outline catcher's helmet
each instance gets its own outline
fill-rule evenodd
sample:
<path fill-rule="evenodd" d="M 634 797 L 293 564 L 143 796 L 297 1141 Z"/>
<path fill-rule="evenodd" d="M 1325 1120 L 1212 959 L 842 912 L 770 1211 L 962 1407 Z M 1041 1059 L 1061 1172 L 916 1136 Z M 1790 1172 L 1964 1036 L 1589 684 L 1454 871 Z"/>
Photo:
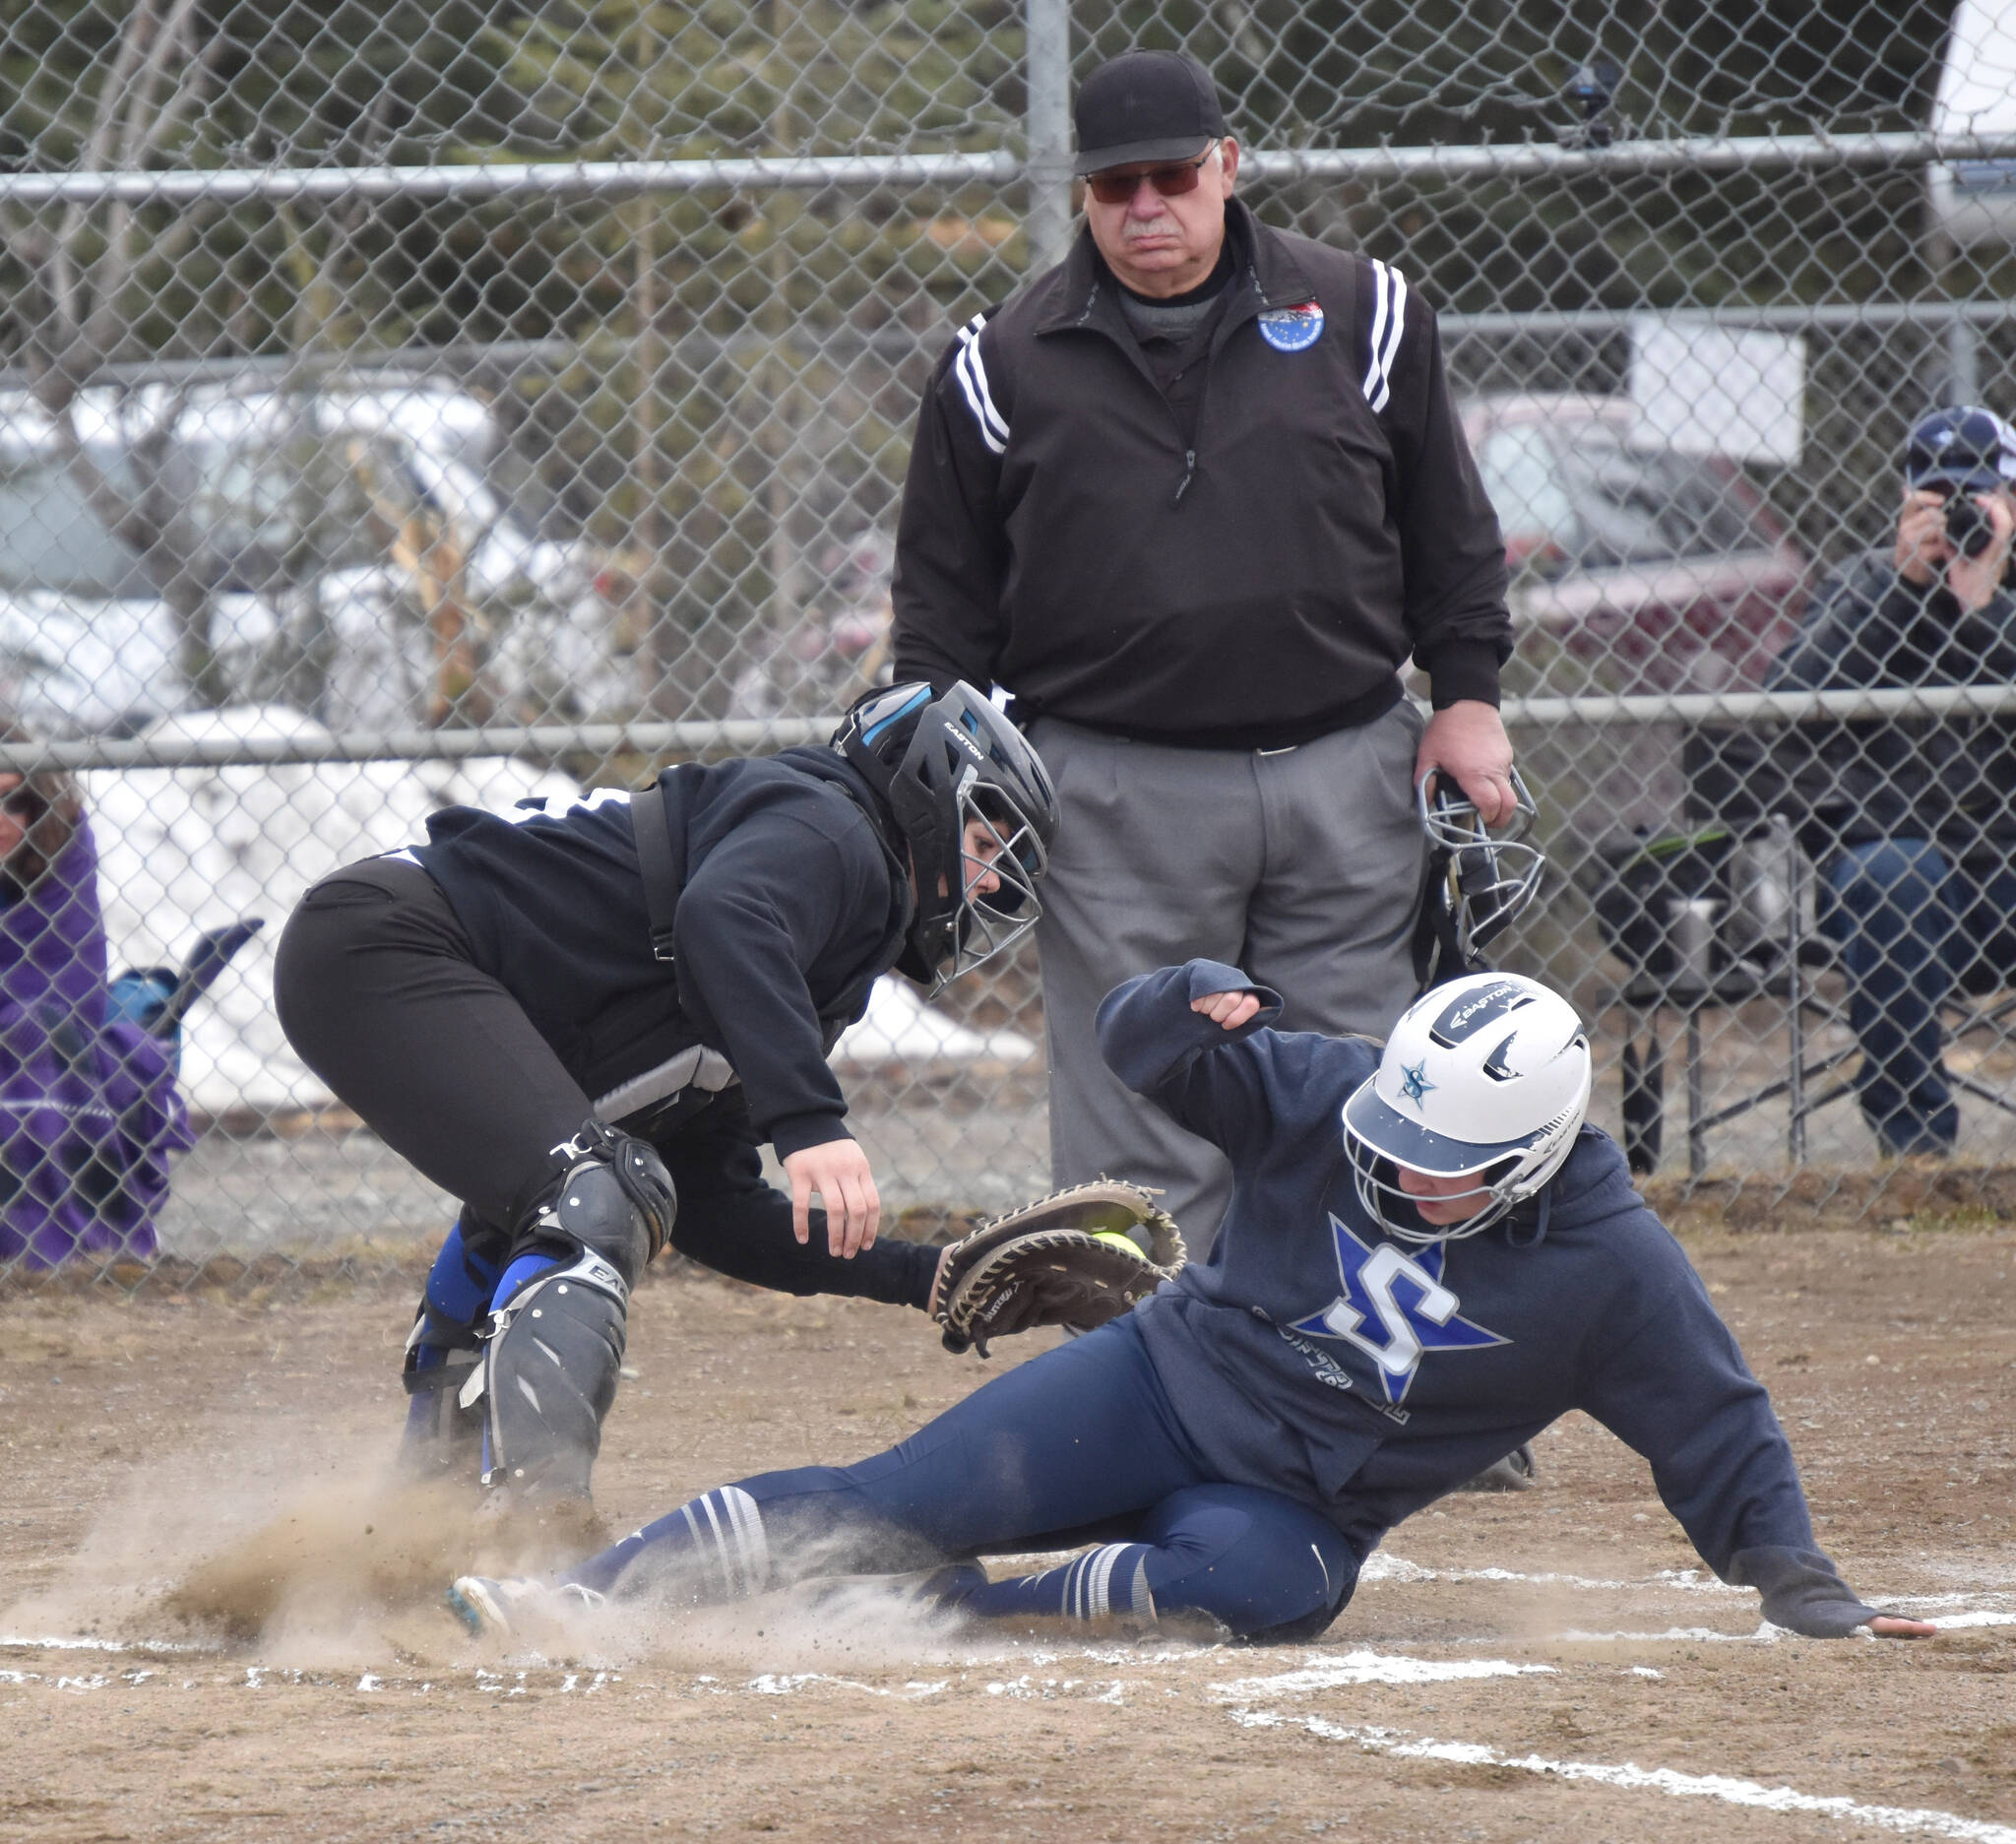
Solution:
<path fill-rule="evenodd" d="M 1395 1025 L 1376 1071 L 1352 1094 L 1343 1110 L 1344 1136 L 1360 1202 L 1386 1232 L 1409 1242 L 1427 1243 L 1477 1235 L 1540 1190 L 1565 1162 L 1588 1111 L 1594 1067 L 1583 1024 L 1570 1003 L 1549 988 L 1524 976 L 1490 973 L 1454 980 L 1417 1000 Z M 1481 1198 L 1479 1214 L 1449 1226 L 1427 1225 L 1397 1181 L 1396 1165 L 1440 1177 L 1475 1177 L 1474 1186 L 1445 1200 Z"/>
<path fill-rule="evenodd" d="M 922 681 L 872 691 L 851 709 L 832 738 L 832 748 L 861 772 L 889 807 L 910 848 L 917 892 L 916 909 L 898 970 L 934 992 L 950 981 L 1000 953 L 1033 927 L 1040 910 L 1037 889 L 1058 822 L 1053 784 L 1033 747 L 984 695 L 961 680 L 940 695 Z M 974 868 L 963 848 L 967 827 L 977 820 L 998 854 L 982 867 Z M 1000 878 L 997 890 L 981 890 L 986 870 Z"/>
<path fill-rule="evenodd" d="M 1453 778 L 1433 769 L 1416 786 L 1418 810 L 1431 849 L 1426 904 L 1435 941 L 1454 950 L 1454 966 L 1445 953 L 1436 971 L 1440 979 L 1483 969 L 1482 950 L 1523 913 L 1538 893 L 1547 862 L 1543 851 L 1525 842 L 1537 818 L 1537 807 L 1517 770 L 1509 772 L 1517 808 L 1508 830 L 1494 836 Z"/>

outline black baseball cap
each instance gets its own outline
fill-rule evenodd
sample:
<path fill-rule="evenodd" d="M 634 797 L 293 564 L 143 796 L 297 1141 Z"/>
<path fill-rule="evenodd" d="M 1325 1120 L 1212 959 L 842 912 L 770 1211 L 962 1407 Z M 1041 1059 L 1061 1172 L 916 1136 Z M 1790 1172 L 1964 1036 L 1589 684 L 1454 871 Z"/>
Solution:
<path fill-rule="evenodd" d="M 1913 488 L 1946 484 L 1968 492 L 1991 490 L 2016 484 L 2016 429 L 1991 412 L 1978 407 L 1961 407 L 1938 412 L 1919 422 L 1910 435 L 1905 466 L 1905 481 Z"/>
<path fill-rule="evenodd" d="M 1215 84 L 1201 63 L 1174 51 L 1135 51 L 1113 58 L 1094 71 L 1079 88 L 1073 107 L 1078 151 L 1072 172 L 1079 177 L 1124 164 L 1193 159 L 1228 132 Z"/>

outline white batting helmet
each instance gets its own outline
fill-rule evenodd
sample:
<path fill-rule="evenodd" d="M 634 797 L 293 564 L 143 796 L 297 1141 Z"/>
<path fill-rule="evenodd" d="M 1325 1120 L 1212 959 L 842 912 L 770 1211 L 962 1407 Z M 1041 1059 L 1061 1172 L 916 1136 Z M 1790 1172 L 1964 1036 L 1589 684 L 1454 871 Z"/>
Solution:
<path fill-rule="evenodd" d="M 1565 1161 L 1589 1108 L 1594 1067 L 1583 1024 L 1567 1000 L 1531 978 L 1488 972 L 1449 982 L 1417 1000 L 1395 1025 L 1375 1073 L 1355 1090 L 1343 1109 L 1344 1135 L 1361 1203 L 1387 1233 L 1413 1243 L 1434 1242 L 1477 1235 L 1542 1188 Z M 1476 1176 L 1475 1186 L 1447 1200 L 1482 1198 L 1479 1214 L 1447 1227 L 1426 1226 L 1396 1181 L 1395 1166 L 1442 1177 Z"/>

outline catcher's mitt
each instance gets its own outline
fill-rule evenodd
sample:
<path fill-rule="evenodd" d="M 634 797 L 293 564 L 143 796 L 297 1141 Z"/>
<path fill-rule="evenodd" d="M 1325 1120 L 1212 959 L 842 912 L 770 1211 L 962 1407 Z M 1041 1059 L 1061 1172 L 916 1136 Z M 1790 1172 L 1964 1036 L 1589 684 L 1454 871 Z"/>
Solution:
<path fill-rule="evenodd" d="M 944 1348 L 956 1354 L 974 1348 L 986 1357 L 988 1340 L 1054 1323 L 1085 1331 L 1120 1315 L 1183 1267 L 1188 1255 L 1174 1220 L 1155 1205 L 1151 1192 L 1128 1183 L 1103 1179 L 1059 1190 L 992 1220 L 944 1249 L 928 1307 L 942 1327 Z"/>

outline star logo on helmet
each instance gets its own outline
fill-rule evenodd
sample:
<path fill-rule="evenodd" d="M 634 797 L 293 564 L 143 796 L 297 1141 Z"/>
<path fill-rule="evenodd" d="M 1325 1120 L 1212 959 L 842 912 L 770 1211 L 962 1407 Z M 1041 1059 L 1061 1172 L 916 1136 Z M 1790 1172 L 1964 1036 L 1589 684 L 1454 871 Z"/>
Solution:
<path fill-rule="evenodd" d="M 1425 1072 L 1425 1059 L 1415 1064 L 1402 1066 L 1402 1095 L 1419 1109 L 1426 1093 L 1434 1090 L 1440 1086 L 1427 1080 Z"/>
<path fill-rule="evenodd" d="M 1395 1407 L 1404 1402 L 1426 1353 L 1480 1350 L 1508 1344 L 1508 1338 L 1460 1316 L 1460 1298 L 1444 1282 L 1447 1247 L 1439 1242 L 1412 1255 L 1391 1242 L 1365 1243 L 1333 1214 L 1328 1221 L 1335 1240 L 1342 1293 L 1322 1310 L 1289 1323 L 1291 1331 L 1344 1341 L 1373 1361 L 1386 1404 Z"/>

